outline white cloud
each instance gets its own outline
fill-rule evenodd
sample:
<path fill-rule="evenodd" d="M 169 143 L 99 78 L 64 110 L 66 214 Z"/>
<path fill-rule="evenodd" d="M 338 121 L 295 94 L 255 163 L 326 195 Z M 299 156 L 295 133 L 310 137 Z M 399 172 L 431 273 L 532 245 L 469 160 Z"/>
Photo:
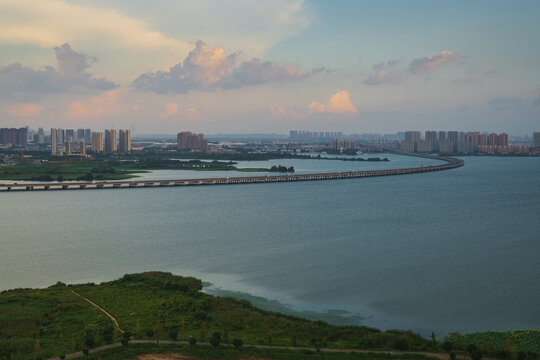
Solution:
<path fill-rule="evenodd" d="M 78 89 L 91 90 L 110 90 L 118 86 L 114 83 L 104 78 L 98 78 L 84 71 L 91 65 L 87 61 L 96 61 L 96 59 L 75 51 L 67 43 L 55 48 L 58 70 L 50 66 L 46 66 L 44 70 L 35 70 L 29 67 L 25 67 L 17 63 L 6 66 L 0 66 L 0 97 L 6 97 L 15 96 L 21 93 L 25 94 L 29 93 L 34 94 L 44 93 L 65 92 Z"/>
<path fill-rule="evenodd" d="M 297 65 L 288 63 L 277 64 L 267 61 L 262 61 L 255 58 L 243 62 L 236 67 L 236 60 L 238 55 L 234 53 L 226 55 L 222 47 L 211 47 L 199 40 L 194 48 L 182 63 L 176 64 L 167 71 L 152 72 L 139 75 L 131 85 L 135 90 L 162 94 L 173 93 L 187 93 L 194 90 L 208 90 L 238 88 L 246 86 L 268 83 L 280 83 L 302 79 L 307 77 L 324 69 L 315 69 L 309 72 L 299 68 Z"/>
<path fill-rule="evenodd" d="M 143 22 L 125 15 L 115 10 L 75 4 L 57 0 L 0 0 L 0 5 L 3 9 L 0 13 L 0 41 L 18 44 L 30 43 L 45 47 L 51 47 L 59 43 L 70 42 L 104 41 L 121 45 L 128 45 L 134 47 L 155 49 L 173 47 L 184 47 L 187 51 L 188 43 L 173 39 L 157 31 L 151 29 Z"/>

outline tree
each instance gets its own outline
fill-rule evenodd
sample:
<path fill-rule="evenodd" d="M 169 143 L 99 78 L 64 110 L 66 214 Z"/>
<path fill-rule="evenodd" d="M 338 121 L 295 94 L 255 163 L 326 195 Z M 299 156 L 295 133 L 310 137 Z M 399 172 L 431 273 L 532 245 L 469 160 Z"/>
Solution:
<path fill-rule="evenodd" d="M 60 359 L 63 360 L 67 357 L 66 356 L 62 354 L 62 355 L 59 356 Z"/>
<path fill-rule="evenodd" d="M 61 174 L 57 177 L 57 181 L 59 182 L 63 182 L 64 180 L 64 178 L 62 174 Z"/>
<path fill-rule="evenodd" d="M 233 338 L 233 343 L 232 341 L 234 347 L 239 348 L 243 346 L 243 341 L 240 339 L 235 338 L 234 340 Z"/>
<path fill-rule="evenodd" d="M 147 331 L 146 329 L 146 335 L 148 338 L 152 338 L 154 335 L 154 331 L 152 329 L 148 329 Z"/>
<path fill-rule="evenodd" d="M 156 342 L 159 347 L 159 342 L 161 335 L 163 331 L 163 329 L 160 320 L 157 321 L 156 330 Z"/>
<path fill-rule="evenodd" d="M 450 352 L 452 349 L 452 343 L 450 341 L 446 341 L 442 343 L 441 348 L 446 352 Z"/>
<path fill-rule="evenodd" d="M 471 359 L 474 360 L 481 360 L 483 358 L 483 354 L 481 350 L 477 349 L 476 349 L 471 352 Z"/>
<path fill-rule="evenodd" d="M 475 344 L 468 344 L 466 347 L 467 352 L 468 352 L 472 354 L 473 351 L 477 350 L 477 348 Z"/>
<path fill-rule="evenodd" d="M 455 360 L 456 358 L 456 354 L 455 352 L 451 352 L 449 353 L 451 360 Z"/>
<path fill-rule="evenodd" d="M 177 340 L 178 336 L 178 332 L 174 329 L 169 332 L 169 338 L 172 340 Z"/>
<path fill-rule="evenodd" d="M 217 347 L 220 345 L 221 339 L 221 333 L 217 332 L 214 332 L 211 337 L 209 342 L 212 346 Z"/>
<path fill-rule="evenodd" d="M 122 346 L 127 347 L 129 344 L 129 339 L 124 338 L 120 340 L 122 341 L 121 342 Z"/>
<path fill-rule="evenodd" d="M 204 341 L 206 340 L 207 331 L 206 322 L 203 322 L 201 327 L 200 334 L 201 340 Z"/>
<path fill-rule="evenodd" d="M 394 344 L 395 348 L 401 351 L 403 351 L 408 350 L 409 346 L 406 340 L 402 338 L 400 338 L 396 340 Z"/>
<path fill-rule="evenodd" d="M 85 348 L 82 350 L 84 355 L 87 356 L 89 353 L 89 349 L 87 348 Z"/>
<path fill-rule="evenodd" d="M 188 340 L 189 344 L 193 346 L 197 343 L 197 341 L 195 337 L 191 336 L 190 336 Z"/>

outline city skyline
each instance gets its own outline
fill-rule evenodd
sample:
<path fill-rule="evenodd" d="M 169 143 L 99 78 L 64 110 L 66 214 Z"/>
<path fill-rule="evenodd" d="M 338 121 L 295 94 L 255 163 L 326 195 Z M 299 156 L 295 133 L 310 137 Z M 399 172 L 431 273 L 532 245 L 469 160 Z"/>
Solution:
<path fill-rule="evenodd" d="M 347 133 L 381 132 L 388 133 L 414 128 L 423 131 L 435 128 L 475 131 L 486 128 L 516 136 L 537 131 L 540 112 L 540 72 L 535 61 L 540 54 L 535 37 L 539 29 L 536 19 L 540 4 L 533 1 L 458 2 L 451 4 L 417 1 L 402 3 L 384 1 L 376 3 L 343 1 L 328 3 L 321 1 L 257 1 L 216 4 L 204 1 L 186 2 L 80 1 L 74 4 L 59 0 L 17 1 L 0 2 L 0 109 L 0 119 L 4 127 L 32 126 L 75 128 L 87 124 L 93 128 L 125 128 L 137 133 L 175 133 L 180 128 L 206 133 L 287 133 L 290 128 L 338 128 Z"/>

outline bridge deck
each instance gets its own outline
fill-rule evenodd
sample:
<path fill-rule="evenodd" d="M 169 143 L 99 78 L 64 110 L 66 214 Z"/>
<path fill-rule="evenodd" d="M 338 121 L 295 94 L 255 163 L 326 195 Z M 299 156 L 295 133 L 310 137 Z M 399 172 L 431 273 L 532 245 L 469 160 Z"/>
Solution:
<path fill-rule="evenodd" d="M 230 177 L 191 179 L 153 180 L 135 180 L 115 181 L 46 183 L 0 184 L 0 191 L 41 190 L 64 190 L 87 189 L 128 188 L 141 188 L 158 186 L 191 186 L 266 183 L 281 182 L 332 180 L 357 178 L 381 176 L 390 176 L 421 173 L 446 170 L 464 166 L 464 161 L 454 158 L 431 156 L 421 156 L 439 160 L 446 161 L 446 164 L 422 167 L 399 169 L 377 170 L 324 173 L 309 174 L 283 175 L 250 176 L 246 177 Z"/>

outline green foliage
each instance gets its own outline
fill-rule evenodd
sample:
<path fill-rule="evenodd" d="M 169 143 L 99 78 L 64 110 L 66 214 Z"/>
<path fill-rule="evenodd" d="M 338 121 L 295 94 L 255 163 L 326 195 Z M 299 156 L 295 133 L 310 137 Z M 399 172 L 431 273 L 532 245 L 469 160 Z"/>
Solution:
<path fill-rule="evenodd" d="M 243 341 L 240 339 L 237 338 L 233 339 L 232 343 L 235 348 L 239 348 L 243 346 Z"/>
<path fill-rule="evenodd" d="M 477 349 L 474 349 L 471 353 L 471 359 L 474 360 L 481 360 L 483 358 L 483 354 L 481 350 Z"/>
<path fill-rule="evenodd" d="M 221 333 L 219 332 L 214 332 L 211 337 L 209 341 L 212 346 L 216 347 L 220 345 L 221 339 Z"/>
<path fill-rule="evenodd" d="M 456 341 L 459 339 L 460 343 L 465 346 L 470 344 L 474 344 L 478 348 L 490 353 L 499 351 L 508 351 L 508 347 L 507 342 L 518 351 L 527 352 L 540 353 L 540 329 L 534 330 L 519 330 L 497 331 L 492 331 L 478 332 L 466 334 L 450 333 L 444 339 L 450 341 L 458 348 L 460 347 Z"/>
<path fill-rule="evenodd" d="M 126 346 L 131 336 L 136 339 L 155 339 L 166 333 L 169 338 L 177 338 L 179 328 L 183 334 L 193 334 L 190 343 L 196 343 L 196 339 L 206 340 L 207 334 L 213 334 L 209 340 L 218 344 L 225 338 L 242 339 L 242 343 L 266 345 L 314 347 L 318 349 L 323 347 L 359 349 L 404 349 L 419 350 L 425 348 L 429 342 L 411 331 L 390 330 L 385 332 L 362 326 L 334 326 L 322 321 L 312 321 L 259 309 L 247 301 L 240 301 L 230 297 L 219 298 L 203 293 L 201 280 L 189 277 L 182 277 L 162 272 L 146 272 L 148 273 L 126 275 L 119 279 L 98 285 L 88 284 L 66 286 L 61 283 L 47 289 L 33 290 L 21 289 L 0 293 L 0 349 L 16 355 L 11 358 L 24 359 L 33 359 L 41 353 L 47 358 L 118 341 L 121 337 Z M 116 332 L 111 321 L 107 316 L 71 291 L 72 289 L 105 309 L 116 318 L 124 332 L 123 336 Z"/>

